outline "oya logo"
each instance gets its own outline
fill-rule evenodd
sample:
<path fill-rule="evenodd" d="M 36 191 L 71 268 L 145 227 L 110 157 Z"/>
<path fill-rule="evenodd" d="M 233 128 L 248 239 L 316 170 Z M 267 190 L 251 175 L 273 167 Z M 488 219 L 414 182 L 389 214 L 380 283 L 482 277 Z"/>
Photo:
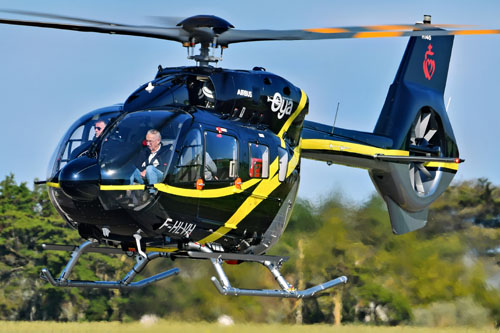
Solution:
<path fill-rule="evenodd" d="M 432 46 L 433 45 L 429 44 L 428 49 L 425 54 L 425 57 L 423 63 L 423 70 L 425 77 L 430 81 L 435 71 L 435 60 L 428 57 L 434 55 L 434 52 L 432 52 Z"/>
<path fill-rule="evenodd" d="M 276 92 L 272 97 L 270 96 L 267 97 L 267 101 L 272 103 L 271 104 L 271 111 L 273 112 L 277 112 L 277 117 L 278 119 L 282 119 L 284 115 L 290 115 L 292 111 L 293 105 L 293 100 L 282 96 L 280 93 Z"/>

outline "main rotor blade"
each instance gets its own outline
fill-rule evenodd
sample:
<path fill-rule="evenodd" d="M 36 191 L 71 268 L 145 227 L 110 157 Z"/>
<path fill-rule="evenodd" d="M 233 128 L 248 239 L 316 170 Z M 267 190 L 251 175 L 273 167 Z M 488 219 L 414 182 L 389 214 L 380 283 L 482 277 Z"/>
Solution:
<path fill-rule="evenodd" d="M 256 41 L 285 40 L 310 40 L 352 38 L 370 38 L 416 36 L 429 35 L 437 36 L 460 35 L 500 34 L 500 29 L 486 29 L 480 30 L 463 28 L 471 26 L 457 25 L 443 25 L 421 24 L 407 25 L 403 24 L 393 25 L 380 25 L 345 27 L 320 28 L 315 29 L 277 30 L 240 30 L 231 28 L 219 34 L 214 31 L 213 27 L 203 26 L 186 30 L 180 27 L 142 26 L 131 25 L 72 17 L 68 16 L 27 11 L 5 9 L 0 12 L 76 22 L 74 23 L 50 22 L 11 19 L 0 19 L 0 24 L 7 24 L 89 32 L 105 33 L 146 37 L 176 41 L 185 43 L 193 40 L 197 43 L 211 43 L 216 36 L 219 45 L 226 46 L 233 43 Z M 442 30 L 442 28 L 455 29 L 457 30 Z"/>
<path fill-rule="evenodd" d="M 125 25 L 120 25 L 116 26 L 110 25 L 74 24 L 64 23 L 56 23 L 22 20 L 4 19 L 0 19 L 0 24 L 5 24 L 36 27 L 49 28 L 87 32 L 107 33 L 111 34 L 137 36 L 184 42 L 188 42 L 190 37 L 188 33 L 181 28 L 177 27 L 168 28 L 162 27 L 137 26 Z"/>
<path fill-rule="evenodd" d="M 76 22 L 90 23 L 103 25 L 120 26 L 127 26 L 122 24 L 105 21 L 94 20 L 74 17 L 55 14 L 37 12 L 29 11 L 18 10 L 6 9 L 0 9 L 0 13 L 4 13 L 17 14 L 21 15 L 39 17 L 55 19 L 71 21 Z"/>
<path fill-rule="evenodd" d="M 300 40 L 344 39 L 357 38 L 405 37 L 418 36 L 438 36 L 463 35 L 500 34 L 500 29 L 470 29 L 448 30 L 427 30 L 430 29 L 439 29 L 432 25 L 421 25 L 421 30 L 403 31 L 405 30 L 365 31 L 360 31 L 356 32 L 339 28 L 305 29 L 301 30 L 245 30 L 231 29 L 221 34 L 218 38 L 218 43 L 222 45 L 227 45 L 233 43 L 256 41 Z"/>

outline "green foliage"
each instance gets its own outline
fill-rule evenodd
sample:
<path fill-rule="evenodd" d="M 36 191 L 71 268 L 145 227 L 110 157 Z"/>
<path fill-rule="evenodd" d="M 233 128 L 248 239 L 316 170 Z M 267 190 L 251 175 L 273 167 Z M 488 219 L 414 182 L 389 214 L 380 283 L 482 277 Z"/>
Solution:
<path fill-rule="evenodd" d="M 476 327 L 486 327 L 491 323 L 489 312 L 486 308 L 477 303 L 470 297 L 465 297 L 452 302 L 435 302 L 424 308 L 416 308 L 414 311 L 414 324 L 418 326 L 437 327 L 461 326 Z"/>
<path fill-rule="evenodd" d="M 65 244 L 78 244 L 82 241 L 77 232 L 68 226 L 56 213 L 43 186 L 35 186 L 32 191 L 25 183 L 16 184 L 13 174 L 0 181 L 0 319 L 76 321 L 139 320 L 143 314 L 154 314 L 160 317 L 194 321 L 213 321 L 223 314 L 231 315 L 237 322 L 248 321 L 293 323 L 300 317 L 303 323 L 333 323 L 336 319 L 335 309 L 340 308 L 343 323 L 362 322 L 379 325 L 415 324 L 440 326 L 446 324 L 480 326 L 493 322 L 500 325 L 500 293 L 494 277 L 500 275 L 499 258 L 489 251 L 500 245 L 500 229 L 485 228 L 475 222 L 479 220 L 495 219 L 500 216 L 500 190 L 485 179 L 460 183 L 450 187 L 431 208 L 429 225 L 417 232 L 393 237 L 384 201 L 376 194 L 361 205 L 346 204 L 338 193 L 320 204 L 298 199 L 286 231 L 279 242 L 268 254 L 288 255 L 291 259 L 284 264 L 283 271 L 287 279 L 302 289 L 345 274 L 349 279 L 347 285 L 328 290 L 313 299 L 296 300 L 250 297 L 226 297 L 219 295 L 208 278 L 214 273 L 209 262 L 157 259 L 141 275 L 146 277 L 175 266 L 180 268 L 181 274 L 138 291 L 95 290 L 54 288 L 38 278 L 41 267 L 46 267 L 57 274 L 70 257 L 68 253 L 49 251 L 42 252 L 39 247 L 42 243 Z M 134 262 L 122 256 L 82 255 L 71 279 L 114 280 L 122 278 Z M 264 268 L 254 264 L 224 265 L 232 285 L 243 288 L 277 288 L 274 279 Z"/>
<path fill-rule="evenodd" d="M 49 251 L 43 252 L 39 250 L 42 243 L 79 244 L 81 240 L 77 232 L 68 227 L 51 206 L 46 191 L 37 186 L 32 192 L 25 183 L 16 185 L 13 175 L 8 175 L 0 184 L 0 318 L 7 319 L 44 320 L 76 320 L 81 318 L 101 320 L 108 320 L 111 307 L 106 300 L 110 298 L 110 292 L 69 289 L 57 289 L 50 287 L 39 278 L 41 268 L 46 267 L 53 272 L 60 272 L 68 259 L 67 253 Z M 118 271 L 124 272 L 121 262 L 102 255 L 94 255 L 90 257 L 82 257 L 71 278 L 82 279 L 102 279 Z"/>

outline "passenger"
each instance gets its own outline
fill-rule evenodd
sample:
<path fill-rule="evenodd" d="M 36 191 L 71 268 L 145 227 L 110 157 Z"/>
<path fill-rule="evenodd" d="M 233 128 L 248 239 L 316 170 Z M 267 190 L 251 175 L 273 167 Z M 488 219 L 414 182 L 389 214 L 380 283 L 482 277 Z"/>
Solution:
<path fill-rule="evenodd" d="M 70 160 L 81 156 L 85 153 L 86 153 L 93 141 L 97 139 L 102 133 L 107 124 L 105 120 L 101 119 L 100 119 L 95 122 L 94 127 L 95 134 L 93 140 L 89 141 L 83 143 L 72 151 L 70 156 Z"/>
<path fill-rule="evenodd" d="M 130 178 L 130 184 L 136 182 L 143 185 L 146 182 L 152 185 L 162 181 L 167 168 L 169 147 L 161 145 L 161 135 L 159 131 L 155 129 L 150 129 L 146 135 L 146 147 L 144 147 L 137 157 L 135 164 L 136 168 Z M 148 192 L 154 193 L 155 189 L 151 188 Z"/>
<path fill-rule="evenodd" d="M 215 163 L 207 151 L 205 154 L 205 159 L 204 176 L 205 180 L 218 180 L 217 175 L 216 177 L 217 171 L 217 167 Z"/>

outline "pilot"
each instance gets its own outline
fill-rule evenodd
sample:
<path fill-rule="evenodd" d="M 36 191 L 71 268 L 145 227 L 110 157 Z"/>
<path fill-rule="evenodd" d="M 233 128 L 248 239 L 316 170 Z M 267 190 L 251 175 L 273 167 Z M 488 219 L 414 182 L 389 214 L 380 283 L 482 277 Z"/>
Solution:
<path fill-rule="evenodd" d="M 82 156 L 88 149 L 94 140 L 96 140 L 102 133 L 107 124 L 105 120 L 101 119 L 100 119 L 95 122 L 94 126 L 95 134 L 93 139 L 84 143 L 72 150 L 70 157 L 70 160 L 74 159 L 74 158 Z"/>
<path fill-rule="evenodd" d="M 161 135 L 159 131 L 155 129 L 151 129 L 147 132 L 145 141 L 147 145 L 141 151 L 137 157 L 135 163 L 136 168 L 130 178 L 130 184 L 136 182 L 144 185 L 145 181 L 149 184 L 155 184 L 160 182 L 163 180 L 167 167 L 169 147 L 161 144 Z M 148 192 L 154 193 L 155 189 L 151 188 Z"/>
<path fill-rule="evenodd" d="M 107 124 L 106 123 L 104 120 L 100 119 L 101 120 L 96 121 L 94 128 L 95 132 L 95 137 L 94 139 L 99 137 L 102 133 Z"/>

